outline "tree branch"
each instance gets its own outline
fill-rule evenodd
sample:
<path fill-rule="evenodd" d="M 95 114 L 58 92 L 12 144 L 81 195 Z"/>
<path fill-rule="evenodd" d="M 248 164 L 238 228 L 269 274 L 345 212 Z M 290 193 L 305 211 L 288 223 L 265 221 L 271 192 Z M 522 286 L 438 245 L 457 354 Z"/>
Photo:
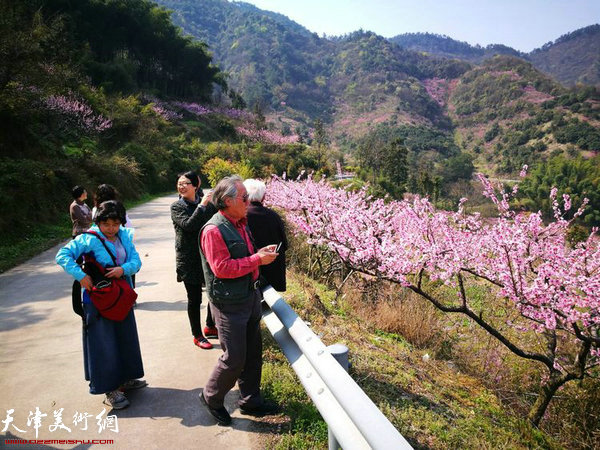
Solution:
<path fill-rule="evenodd" d="M 526 351 L 520 348 L 485 320 L 467 307 L 466 306 L 454 307 L 449 307 L 444 305 L 417 287 L 409 284 L 408 288 L 425 298 L 438 308 L 444 312 L 456 312 L 465 314 L 473 320 L 480 326 L 493 336 L 511 351 L 518 356 L 527 359 L 538 361 L 544 364 L 551 370 L 553 370 L 553 361 L 545 355 Z"/>
<path fill-rule="evenodd" d="M 476 277 L 483 279 L 499 287 L 503 288 L 505 286 L 504 285 L 498 282 L 478 273 L 471 269 L 467 268 L 461 268 L 460 270 L 471 274 L 475 276 Z"/>

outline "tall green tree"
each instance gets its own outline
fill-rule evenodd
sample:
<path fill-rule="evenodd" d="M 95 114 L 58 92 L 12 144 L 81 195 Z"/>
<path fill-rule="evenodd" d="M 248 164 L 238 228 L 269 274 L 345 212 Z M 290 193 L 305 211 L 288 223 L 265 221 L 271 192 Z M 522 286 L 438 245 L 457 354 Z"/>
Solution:
<path fill-rule="evenodd" d="M 408 149 L 404 144 L 404 140 L 401 138 L 395 138 L 389 145 L 385 160 L 386 173 L 390 180 L 397 185 L 397 189 L 406 192 L 406 185 L 408 177 Z"/>
<path fill-rule="evenodd" d="M 224 78 L 217 67 L 211 64 L 212 60 L 206 45 L 183 36 L 178 28 L 173 25 L 168 11 L 147 0 L 30 0 L 31 7 L 38 10 L 47 18 L 59 16 L 64 18 L 71 47 L 78 47 L 82 65 L 95 84 L 104 87 L 107 91 L 128 93 L 143 90 L 164 96 L 189 97 L 207 101 L 212 91 L 212 82 L 227 87 Z"/>
<path fill-rule="evenodd" d="M 587 159 L 580 157 L 573 159 L 569 159 L 559 155 L 535 166 L 521 184 L 519 191 L 523 205 L 534 211 L 541 210 L 546 218 L 551 219 L 553 215 L 552 202 L 548 195 L 551 188 L 555 186 L 558 190 L 559 199 L 562 194 L 569 194 L 572 200 L 573 207 L 570 213 L 572 214 L 582 203 L 584 198 L 588 198 L 589 203 L 582 218 L 583 223 L 589 226 L 600 226 L 600 155 Z"/>
<path fill-rule="evenodd" d="M 319 150 L 321 151 L 323 147 L 327 145 L 327 137 L 324 126 L 323 121 L 318 117 L 314 122 L 313 126 L 314 128 L 314 142 Z"/>

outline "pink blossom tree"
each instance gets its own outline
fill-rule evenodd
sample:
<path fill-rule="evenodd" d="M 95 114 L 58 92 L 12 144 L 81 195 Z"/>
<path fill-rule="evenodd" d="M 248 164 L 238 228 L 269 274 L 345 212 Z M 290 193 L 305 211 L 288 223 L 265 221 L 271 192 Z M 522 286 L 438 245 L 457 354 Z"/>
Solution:
<path fill-rule="evenodd" d="M 243 126 L 236 127 L 236 130 L 240 135 L 245 137 L 252 141 L 261 142 L 269 144 L 282 145 L 297 143 L 299 139 L 298 135 L 283 136 L 281 133 L 264 129 L 259 129 L 253 124 L 248 123 Z"/>
<path fill-rule="evenodd" d="M 297 232 L 307 234 L 309 244 L 324 246 L 339 256 L 349 269 L 400 284 L 418 294 L 443 312 L 465 315 L 518 356 L 542 364 L 547 375 L 540 379 L 538 395 L 528 414 L 528 419 L 537 426 L 556 391 L 567 382 L 585 377 L 596 371 L 600 363 L 600 246 L 594 229 L 586 240 L 574 246 L 568 244 L 566 236 L 572 221 L 564 219 L 564 213 L 571 209 L 571 199 L 564 194 L 562 211 L 554 188 L 550 194 L 554 203 L 555 219 L 546 225 L 540 213 L 516 213 L 510 209 L 509 201 L 517 191 L 517 185 L 509 192 L 480 175 L 485 195 L 497 205 L 499 215 L 492 220 L 464 212 L 464 199 L 460 200 L 457 213 L 437 210 L 426 198 L 416 197 L 410 201 L 388 201 L 370 198 L 365 190 L 353 192 L 335 188 L 323 180 L 288 181 L 274 176 L 268 190 L 267 203 L 283 209 Z M 490 286 L 495 297 L 484 303 L 475 302 L 467 293 L 469 283 L 483 283 Z M 454 288 L 456 299 L 440 298 L 425 280 L 441 282 Z M 583 214 L 585 203 L 573 216 Z"/>
<path fill-rule="evenodd" d="M 101 132 L 111 128 L 113 122 L 109 119 L 100 114 L 96 114 L 92 108 L 83 101 L 78 100 L 74 98 L 61 95 L 56 96 L 52 95 L 44 99 L 44 105 L 47 109 L 63 116 L 65 122 L 69 124 L 89 132 Z"/>

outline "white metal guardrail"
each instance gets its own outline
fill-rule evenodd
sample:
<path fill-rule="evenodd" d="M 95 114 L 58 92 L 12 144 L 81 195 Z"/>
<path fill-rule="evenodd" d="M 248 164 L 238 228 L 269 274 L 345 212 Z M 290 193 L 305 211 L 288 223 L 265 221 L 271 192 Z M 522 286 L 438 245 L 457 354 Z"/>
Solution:
<path fill-rule="evenodd" d="M 263 314 L 263 320 L 283 351 L 307 392 L 343 450 L 362 449 L 413 449 L 410 445 L 394 427 L 330 353 L 322 342 L 306 324 L 271 286 L 263 290 L 265 303 L 271 308 Z"/>

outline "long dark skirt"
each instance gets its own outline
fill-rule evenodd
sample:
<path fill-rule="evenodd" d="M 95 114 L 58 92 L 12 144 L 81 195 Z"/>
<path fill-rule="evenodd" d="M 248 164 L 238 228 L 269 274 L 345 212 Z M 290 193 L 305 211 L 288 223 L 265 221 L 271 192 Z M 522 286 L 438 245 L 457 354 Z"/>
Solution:
<path fill-rule="evenodd" d="M 92 303 L 84 303 L 85 321 L 83 329 L 83 343 L 85 379 L 89 381 L 90 394 L 103 394 L 117 389 L 126 381 L 143 377 L 144 373 L 135 318 L 133 308 L 122 322 L 117 322 L 103 318 Z M 87 297 L 87 291 L 83 294 Z"/>

